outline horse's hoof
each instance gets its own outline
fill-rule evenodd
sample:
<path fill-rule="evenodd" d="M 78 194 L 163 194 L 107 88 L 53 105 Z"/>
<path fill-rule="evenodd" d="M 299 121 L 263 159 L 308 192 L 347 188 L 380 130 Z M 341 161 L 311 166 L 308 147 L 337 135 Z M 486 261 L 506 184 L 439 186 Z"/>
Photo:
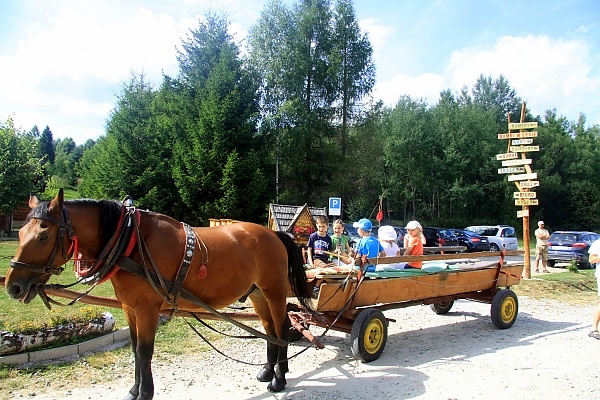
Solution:
<path fill-rule="evenodd" d="M 129 393 L 128 394 L 123 400 L 136 400 L 137 398 L 137 396 L 132 395 L 134 394 Z"/>
<path fill-rule="evenodd" d="M 267 388 L 269 392 L 280 392 L 284 390 L 287 383 L 288 382 L 284 379 L 278 379 L 274 377 L 269 384 Z"/>
<path fill-rule="evenodd" d="M 273 369 L 270 369 L 263 366 L 261 370 L 257 375 L 256 377 L 258 381 L 263 382 L 270 382 L 273 378 L 275 374 Z"/>

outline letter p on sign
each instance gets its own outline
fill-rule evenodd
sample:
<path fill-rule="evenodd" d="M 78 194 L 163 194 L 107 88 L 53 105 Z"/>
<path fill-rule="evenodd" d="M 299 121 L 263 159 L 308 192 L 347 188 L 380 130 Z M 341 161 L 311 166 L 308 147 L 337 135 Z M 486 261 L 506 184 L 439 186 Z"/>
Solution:
<path fill-rule="evenodd" d="M 341 198 L 334 197 L 330 197 L 329 200 L 329 212 L 328 214 L 332 216 L 341 216 Z"/>

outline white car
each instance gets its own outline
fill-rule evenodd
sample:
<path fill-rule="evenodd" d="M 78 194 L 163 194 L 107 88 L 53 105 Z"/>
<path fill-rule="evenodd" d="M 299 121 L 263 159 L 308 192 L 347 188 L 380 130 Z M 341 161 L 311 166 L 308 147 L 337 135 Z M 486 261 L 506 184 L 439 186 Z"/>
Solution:
<path fill-rule="evenodd" d="M 514 227 L 506 225 L 480 225 L 478 226 L 470 226 L 464 229 L 466 230 L 475 232 L 483 236 L 487 237 L 490 243 L 490 251 L 495 252 L 505 249 L 510 251 L 514 250 L 518 250 L 518 239 Z"/>

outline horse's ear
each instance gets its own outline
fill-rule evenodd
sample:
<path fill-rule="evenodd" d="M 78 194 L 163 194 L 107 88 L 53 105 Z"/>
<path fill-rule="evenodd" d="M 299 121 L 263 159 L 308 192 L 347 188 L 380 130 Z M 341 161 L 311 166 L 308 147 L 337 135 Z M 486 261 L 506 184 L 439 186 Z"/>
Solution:
<path fill-rule="evenodd" d="M 64 204 L 64 192 L 62 188 L 60 188 L 58 193 L 56 197 L 52 200 L 48 208 L 49 212 L 54 212 L 58 213 L 62 208 Z"/>
<path fill-rule="evenodd" d="M 31 209 L 33 209 L 37 207 L 38 206 L 40 201 L 38 197 L 34 194 L 30 194 L 29 202 L 28 204 Z"/>

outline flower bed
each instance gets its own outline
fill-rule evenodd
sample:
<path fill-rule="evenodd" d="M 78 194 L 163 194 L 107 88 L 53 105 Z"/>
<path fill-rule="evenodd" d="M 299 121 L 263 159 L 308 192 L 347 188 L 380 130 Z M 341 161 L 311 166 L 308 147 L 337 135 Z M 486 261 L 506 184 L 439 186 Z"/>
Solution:
<path fill-rule="evenodd" d="M 31 331 L 26 329 L 22 332 L 0 331 L 0 355 L 4 355 L 15 354 L 31 350 L 31 349 L 44 347 L 60 341 L 66 341 L 83 336 L 88 336 L 92 334 L 98 334 L 111 332 L 114 328 L 115 324 L 115 318 L 108 312 L 101 313 L 101 315 L 87 321 L 79 320 L 66 322 L 52 327 L 47 327 Z"/>

